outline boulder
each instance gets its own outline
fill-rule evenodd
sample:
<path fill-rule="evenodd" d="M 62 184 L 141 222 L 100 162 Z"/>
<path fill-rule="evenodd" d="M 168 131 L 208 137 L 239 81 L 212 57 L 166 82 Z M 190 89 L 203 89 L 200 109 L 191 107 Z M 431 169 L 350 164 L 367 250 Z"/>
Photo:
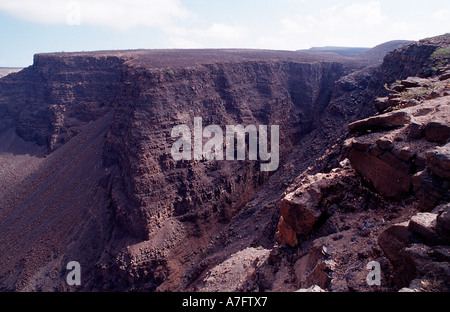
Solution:
<path fill-rule="evenodd" d="M 371 183 L 377 191 L 387 198 L 400 199 L 409 193 L 411 186 L 411 177 L 409 173 L 409 166 L 389 153 L 385 153 L 381 156 L 383 160 L 369 153 L 362 152 L 354 149 L 350 153 L 349 157 L 352 167 Z"/>
<path fill-rule="evenodd" d="M 290 188 L 286 195 L 282 198 L 280 206 L 281 216 L 278 225 L 278 230 L 275 235 L 276 240 L 282 244 L 287 244 L 293 247 L 297 245 L 297 239 L 302 236 L 310 234 L 314 230 L 318 233 L 328 234 L 336 232 L 336 229 L 332 222 L 328 222 L 326 212 L 337 207 L 334 203 L 340 202 L 346 192 L 353 191 L 361 185 L 355 171 L 351 169 L 334 168 L 330 173 L 318 173 L 314 175 L 307 175 L 297 182 L 297 187 Z M 320 219 L 320 226 L 315 227 Z"/>
<path fill-rule="evenodd" d="M 395 284 L 401 287 L 408 286 L 410 282 L 416 275 L 416 271 L 414 267 L 411 263 L 405 262 L 405 249 L 410 243 L 410 235 L 408 228 L 409 221 L 407 221 L 402 223 L 391 225 L 378 236 L 378 244 L 393 267 L 393 275 Z"/>
<path fill-rule="evenodd" d="M 437 175 L 444 179 L 450 179 L 450 143 L 442 147 L 438 147 L 434 149 L 429 151 L 425 154 L 427 161 L 427 166 Z"/>
<path fill-rule="evenodd" d="M 403 250 L 409 243 L 409 233 L 408 229 L 409 221 L 404 222 L 396 224 L 390 226 L 385 230 L 378 236 L 378 244 L 383 251 L 386 256 L 391 262 L 391 263 L 398 264 L 402 263 Z"/>
<path fill-rule="evenodd" d="M 423 125 L 419 123 L 412 121 L 408 126 L 408 136 L 412 139 L 418 139 L 422 138 L 425 134 L 424 133 Z"/>
<path fill-rule="evenodd" d="M 423 241 L 429 244 L 437 244 L 442 243 L 442 239 L 440 237 L 436 232 L 436 220 L 438 215 L 434 213 L 428 213 L 418 213 L 411 218 L 409 224 L 409 230 L 416 235 Z"/>
<path fill-rule="evenodd" d="M 375 99 L 374 104 L 375 107 L 378 112 L 381 113 L 383 112 L 390 106 L 388 102 L 388 97 L 383 97 Z"/>
<path fill-rule="evenodd" d="M 419 243 L 417 244 L 413 244 L 405 249 L 404 253 L 405 257 L 404 262 L 410 267 L 411 271 L 415 273 L 415 277 L 419 277 L 421 281 L 422 287 L 429 291 L 449 291 L 450 279 L 450 264 L 446 261 L 435 261 L 436 247 L 430 247 Z M 440 247 L 448 250 L 448 246 Z"/>
<path fill-rule="evenodd" d="M 294 270 L 297 282 L 298 287 L 306 288 L 311 286 L 316 285 L 322 288 L 322 289 L 326 289 L 330 283 L 331 279 L 328 273 L 335 269 L 336 262 L 329 260 L 325 260 L 322 252 L 323 248 L 320 244 L 316 241 L 306 255 L 304 255 L 297 260 L 294 265 Z"/>
<path fill-rule="evenodd" d="M 409 77 L 406 79 L 401 81 L 401 85 L 402 85 L 407 88 L 411 88 L 423 86 L 427 86 L 429 85 L 429 81 L 426 79 L 421 78 L 417 77 Z"/>
<path fill-rule="evenodd" d="M 424 131 L 426 140 L 430 142 L 434 142 L 442 144 L 446 144 L 448 141 L 450 137 L 450 125 L 444 121 L 431 121 L 424 126 Z"/>
<path fill-rule="evenodd" d="M 419 201 L 422 211 L 430 211 L 438 205 L 443 202 L 448 202 L 450 199 L 450 195 L 448 190 L 448 186 L 445 186 L 445 181 L 437 177 L 432 176 L 430 169 L 426 168 L 412 176 L 411 181 L 413 185 L 414 194 Z"/>
<path fill-rule="evenodd" d="M 306 189 L 297 190 L 287 195 L 282 199 L 280 209 L 282 215 L 284 219 L 295 231 L 299 235 L 304 235 L 309 233 L 312 229 L 314 225 L 319 219 L 323 212 L 323 207 L 318 205 L 322 196 L 321 187 L 317 184 L 312 184 Z"/>
<path fill-rule="evenodd" d="M 411 120 L 411 116 L 405 111 L 400 110 L 388 113 L 381 115 L 371 117 L 354 122 L 349 124 L 349 132 L 352 133 L 362 132 L 370 130 L 375 131 L 377 130 L 390 129 L 402 126 L 409 124 Z"/>
<path fill-rule="evenodd" d="M 450 241 L 450 203 L 449 203 L 439 206 L 444 210 L 438 216 L 436 220 L 436 230 L 439 235 L 445 240 L 446 240 L 448 244 Z"/>

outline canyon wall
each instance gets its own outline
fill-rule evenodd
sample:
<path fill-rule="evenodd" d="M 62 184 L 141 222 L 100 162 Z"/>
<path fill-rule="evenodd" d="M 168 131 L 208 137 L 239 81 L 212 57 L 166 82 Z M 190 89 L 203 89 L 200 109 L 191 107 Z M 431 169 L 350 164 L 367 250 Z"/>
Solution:
<path fill-rule="evenodd" d="M 271 173 L 260 171 L 260 161 L 174 161 L 169 153 L 175 139 L 170 136 L 173 126 L 183 124 L 193 127 L 193 117 L 202 117 L 204 126 L 215 124 L 225 129 L 225 125 L 280 125 L 280 162 L 286 159 L 300 138 L 314 130 L 316 120 L 328 105 L 337 80 L 357 65 L 345 60 L 299 53 L 278 53 L 270 51 L 198 51 L 198 55 L 179 50 L 176 54 L 139 51 L 37 54 L 32 66 L 2 79 L 0 85 L 1 132 L 5 135 L 13 128 L 15 140 L 47 148 L 47 156 L 28 172 L 23 173 L 24 178 L 2 195 L 5 229 L 24 222 L 7 215 L 20 207 L 21 211 L 33 204 L 33 214 L 43 208 L 67 223 L 79 224 L 79 231 L 93 233 L 80 216 L 92 212 L 100 222 L 98 230 L 104 234 L 98 239 L 93 235 L 83 239 L 84 243 L 103 246 L 90 253 L 79 250 L 91 261 L 82 263 L 92 275 L 84 289 L 153 289 L 161 283 L 163 275 L 169 290 L 184 277 L 188 267 L 204 256 L 208 240 L 239 212 L 268 179 Z M 35 194 L 42 194 L 43 180 L 50 178 L 44 169 L 54 170 L 54 166 L 62 167 L 58 174 L 60 183 L 70 185 L 82 183 L 77 179 L 91 175 L 99 199 L 79 207 L 80 215 L 62 216 L 68 209 L 77 209 L 76 203 L 87 198 L 90 191 L 80 191 L 78 199 L 64 192 L 64 185 L 60 185 L 52 198 L 65 197 L 66 207 L 59 207 L 58 201 L 35 202 L 27 200 Z M 38 281 L 48 280 L 30 273 L 40 262 L 26 257 L 34 254 L 23 251 L 7 255 L 12 261 L 2 272 L 5 289 L 28 289 L 43 287 Z M 74 138 L 86 137 L 93 126 L 108 130 L 96 139 L 103 148 L 95 147 L 95 160 L 100 155 L 104 171 L 89 170 L 77 155 Z M 63 247 L 50 258 L 59 259 L 42 271 L 63 271 L 62 256 L 83 245 L 79 240 L 71 245 L 71 251 Z M 71 177 L 66 169 L 72 156 L 79 166 L 80 173 Z M 13 267 L 19 271 L 13 279 L 9 273 Z M 66 289 L 65 285 L 49 285 L 44 287 Z M 36 225 L 45 233 L 46 223 Z M 21 238 L 9 237 L 9 245 Z M 52 156 L 64 152 L 67 158 Z M 70 240 L 77 238 L 60 234 Z M 30 264 L 23 266 L 24 258 Z"/>

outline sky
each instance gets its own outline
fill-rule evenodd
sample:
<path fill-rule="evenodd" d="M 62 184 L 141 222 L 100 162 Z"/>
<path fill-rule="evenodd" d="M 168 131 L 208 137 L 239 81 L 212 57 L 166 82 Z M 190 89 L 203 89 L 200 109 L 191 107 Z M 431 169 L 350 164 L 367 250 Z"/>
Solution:
<path fill-rule="evenodd" d="M 59 52 L 130 49 L 189 48 L 250 48 L 284 50 L 294 50 L 325 46 L 372 47 L 390 40 L 417 40 L 450 32 L 450 0 L 371 0 L 367 1 L 355 0 L 328 1 L 324 0 L 135 0 L 0 0 L 0 67 L 24 67 L 32 64 L 34 54 L 44 52 Z"/>

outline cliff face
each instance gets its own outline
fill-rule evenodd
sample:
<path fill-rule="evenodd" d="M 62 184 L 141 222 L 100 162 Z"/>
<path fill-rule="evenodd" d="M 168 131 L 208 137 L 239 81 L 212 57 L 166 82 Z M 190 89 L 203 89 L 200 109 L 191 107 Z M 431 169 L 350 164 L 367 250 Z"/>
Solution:
<path fill-rule="evenodd" d="M 109 56 L 100 57 L 70 56 L 61 55 L 57 56 L 39 54 L 34 57 L 34 64 L 17 73 L 8 76 L 1 80 L 0 86 L 1 100 L 1 131 L 14 126 L 17 134 L 26 141 L 33 141 L 40 145 L 45 145 L 53 150 L 80 132 L 78 128 L 88 122 L 99 118 L 111 109 L 113 101 L 116 97 L 121 73 L 121 66 L 125 60 L 117 57 Z"/>
<path fill-rule="evenodd" d="M 285 276 L 270 277 L 274 268 L 290 271 L 289 266 L 280 265 L 284 256 L 274 248 L 274 236 L 280 216 L 279 206 L 286 190 L 291 190 L 308 175 L 330 170 L 338 163 L 348 123 L 374 114 L 373 98 L 384 94 L 384 80 L 419 73 L 435 48 L 432 43 L 419 43 L 390 54 L 381 67 L 365 68 L 364 61 L 323 54 L 274 51 L 230 50 L 106 51 L 102 52 L 37 54 L 33 66 L 0 79 L 0 142 L 5 142 L 0 155 L 5 160 L 1 175 L 0 260 L 5 263 L 0 272 L 0 290 L 199 290 L 217 287 L 209 275 L 227 265 L 226 259 L 243 257 L 251 263 L 252 255 L 270 255 L 272 266 L 262 261 L 252 278 L 260 278 L 260 289 L 282 290 L 278 280 Z M 227 125 L 279 125 L 280 163 L 277 172 L 260 171 L 260 160 L 190 160 L 174 161 L 170 150 L 177 138 L 170 137 L 173 127 L 183 124 L 193 130 L 195 117 L 202 117 L 203 127 L 216 124 L 224 130 Z M 348 191 L 359 187 L 353 172 L 346 172 L 348 178 L 332 178 L 332 174 L 305 179 L 328 189 L 323 196 L 331 204 L 340 205 L 332 190 Z M 84 279 L 80 287 L 70 287 L 65 283 L 66 263 L 73 260 L 81 262 Z M 379 199 L 369 191 L 360 189 L 368 197 L 368 207 Z M 26 160 L 31 160 L 13 176 L 9 173 Z M 356 204 L 346 199 L 344 206 L 351 210 Z M 339 179 L 344 186 L 334 186 Z"/>
<path fill-rule="evenodd" d="M 36 161 L 36 166 L 24 173 L 24 178 L 16 188 L 6 190 L 2 204 L 8 228 L 23 223 L 22 218 L 9 218 L 9 212 L 30 206 L 51 211 L 54 218 L 62 218 L 62 223 L 77 223 L 83 214 L 92 212 L 99 221 L 99 231 L 105 235 L 97 239 L 92 235 L 83 238 L 85 243 L 97 245 L 95 252 L 79 252 L 91 261 L 83 264 L 93 277 L 84 285 L 85 289 L 155 289 L 162 281 L 160 276 L 166 276 L 167 289 L 173 289 L 185 276 L 187 270 L 205 254 L 208 239 L 237 214 L 269 178 L 271 172 L 261 172 L 259 161 L 174 161 L 170 153 L 173 142 L 171 131 L 174 126 L 184 124 L 192 128 L 194 117 L 202 117 L 203 125 L 256 125 L 280 125 L 280 160 L 285 159 L 301 137 L 313 131 L 316 120 L 326 107 L 333 93 L 335 81 L 357 64 L 339 59 L 324 59 L 306 54 L 247 51 L 206 51 L 196 55 L 181 50 L 176 54 L 140 51 L 48 54 L 36 54 L 33 66 L 2 79 L 0 84 L 2 129 L 4 137 L 46 147 L 49 157 Z M 26 265 L 13 277 L 6 272 L 17 267 L 22 259 L 29 259 L 26 249 L 8 256 L 19 257 L 1 272 L 5 289 L 29 289 L 42 287 L 44 278 L 30 273 L 43 262 Z M 90 127 L 100 127 L 105 132 L 96 139 L 103 144 L 102 150 L 94 149 L 96 157 L 100 156 L 105 171 L 88 170 L 73 145 L 74 139 L 86 136 Z M 80 170 L 71 183 L 67 180 L 72 171 L 63 169 L 57 172 L 57 181 L 62 184 L 51 198 L 65 197 L 66 208 L 59 207 L 58 201 L 40 202 L 29 201 L 31 194 L 41 194 L 42 181 L 47 180 L 52 167 L 71 168 L 70 157 L 75 157 Z M 91 175 L 96 190 L 79 190 L 79 196 L 93 192 L 103 200 L 86 203 L 64 191 L 64 184 L 79 185 L 81 177 Z M 79 242 L 68 249 L 61 248 L 54 256 L 58 259 L 43 271 L 61 271 L 64 266 L 61 256 L 75 253 Z M 92 234 L 89 222 L 81 222 L 79 231 Z M 70 208 L 80 210 L 80 215 L 70 217 L 63 212 Z M 3 246 L 14 244 L 13 230 Z M 52 155 L 63 151 L 71 156 L 62 159 Z M 49 284 L 44 287 L 67 288 L 58 281 L 58 285 Z M 61 234 L 64 244 L 74 236 Z M 9 129 L 15 129 L 12 138 Z M 130 284 L 123 284 L 132 277 Z M 45 228 L 45 222 L 38 227 Z"/>
<path fill-rule="evenodd" d="M 193 117 L 202 117 L 203 126 L 219 125 L 224 129 L 226 125 L 280 125 L 280 161 L 288 157 L 299 138 L 314 130 L 314 120 L 323 112 L 333 92 L 335 82 L 346 70 L 343 64 L 330 62 L 313 64 L 281 61 L 247 61 L 242 63 L 223 63 L 198 66 L 187 69 L 137 69 L 130 66 L 123 75 L 125 88 L 121 89 L 115 110 L 115 119 L 107 135 L 106 156 L 111 164 L 117 163 L 124 174 L 115 178 L 112 196 L 114 205 L 126 228 L 145 241 L 139 244 L 139 252 L 133 251 L 127 252 L 125 257 L 131 257 L 134 263 L 128 270 L 141 272 L 151 261 L 168 261 L 163 270 L 168 276 L 162 289 L 178 289 L 195 262 L 200 262 L 208 252 L 208 240 L 234 217 L 266 182 L 271 173 L 261 171 L 259 162 L 249 161 L 189 161 L 175 162 L 169 152 L 175 139 L 170 137 L 172 128 L 183 123 L 193 129 Z M 171 256 L 160 256 L 170 249 Z"/>
<path fill-rule="evenodd" d="M 192 161 L 175 162 L 170 153 L 174 139 L 170 137 L 172 128 L 183 123 L 193 129 L 193 117 L 202 117 L 203 127 L 210 125 L 220 125 L 224 130 L 226 125 L 280 125 L 280 158 L 285 158 L 301 136 L 310 132 L 313 127 L 313 121 L 325 108 L 333 91 L 334 82 L 346 71 L 340 63 L 322 63 L 310 64 L 283 62 L 251 61 L 253 62 L 214 64 L 173 70 L 137 69 L 130 65 L 123 74 L 123 84 L 120 89 L 115 108 L 115 120 L 107 136 L 106 157 L 112 162 L 119 163 L 126 177 L 121 182 L 125 191 L 124 196 L 129 199 L 130 206 L 126 208 L 118 206 L 117 210 L 124 211 L 129 227 L 142 237 L 150 235 L 156 225 L 168 217 L 175 215 L 198 220 L 202 215 L 214 212 L 226 221 L 232 216 L 230 209 L 235 210 L 245 204 L 268 178 L 268 173 L 260 171 L 259 165 L 251 161 Z"/>

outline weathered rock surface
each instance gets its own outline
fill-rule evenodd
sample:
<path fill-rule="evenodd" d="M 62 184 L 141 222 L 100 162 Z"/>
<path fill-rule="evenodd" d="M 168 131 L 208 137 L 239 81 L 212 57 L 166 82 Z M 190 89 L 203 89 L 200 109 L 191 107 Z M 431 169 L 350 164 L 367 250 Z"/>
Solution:
<path fill-rule="evenodd" d="M 435 148 L 435 149 L 426 152 L 427 165 L 435 174 L 444 179 L 450 179 L 450 142 L 444 146 Z"/>
<path fill-rule="evenodd" d="M 278 230 L 275 237 L 280 244 L 287 244 L 294 247 L 298 244 L 297 236 L 304 236 L 311 233 L 318 222 L 328 213 L 328 208 L 335 209 L 336 204 L 345 206 L 345 201 L 340 202 L 350 190 L 359 187 L 359 185 L 355 178 L 355 174 L 353 170 L 337 169 L 332 172 L 327 174 L 319 173 L 315 175 L 308 175 L 298 183 L 300 186 L 293 191 L 285 195 L 281 201 L 280 208 L 281 216 L 278 225 Z"/>

